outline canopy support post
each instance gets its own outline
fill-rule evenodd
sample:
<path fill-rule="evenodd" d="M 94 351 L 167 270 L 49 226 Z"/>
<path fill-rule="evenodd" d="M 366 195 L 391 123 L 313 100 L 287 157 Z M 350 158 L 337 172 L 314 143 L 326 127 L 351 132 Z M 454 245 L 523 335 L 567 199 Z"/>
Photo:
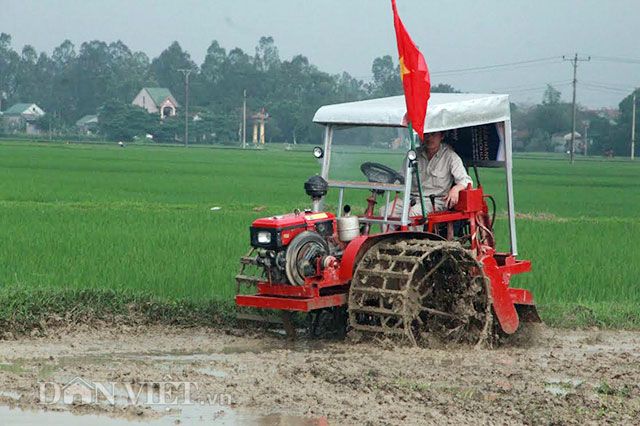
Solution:
<path fill-rule="evenodd" d="M 333 126 L 328 124 L 327 124 L 325 128 L 324 137 L 324 154 L 322 160 L 321 177 L 326 180 L 328 180 L 329 169 L 330 167 L 331 147 L 333 135 Z M 320 212 L 324 210 L 324 203 L 326 196 L 320 200 L 318 208 Z"/>
<path fill-rule="evenodd" d="M 321 177 L 326 180 L 328 179 L 329 170 L 330 164 L 331 148 L 333 133 L 333 125 L 327 124 L 325 128 L 324 137 L 324 154 L 322 164 L 321 173 Z"/>
<path fill-rule="evenodd" d="M 518 254 L 516 232 L 514 198 L 512 164 L 512 148 L 511 125 L 511 120 L 505 120 L 504 124 L 505 160 L 507 193 L 507 202 L 509 226 L 510 246 L 511 252 L 515 257 Z"/>
<path fill-rule="evenodd" d="M 423 219 L 426 220 L 426 213 L 424 197 L 423 192 L 422 185 L 419 172 L 418 162 L 416 161 L 413 167 L 416 174 L 416 181 L 418 189 L 419 199 L 420 197 L 420 203 L 422 214 Z M 411 146 L 411 150 L 415 150 L 415 140 L 414 133 L 411 122 L 409 122 L 408 127 L 410 139 Z"/>
<path fill-rule="evenodd" d="M 412 187 L 412 175 L 413 173 L 412 162 L 407 159 L 406 163 L 405 178 L 405 184 L 403 196 L 403 207 L 401 215 L 401 226 L 404 227 L 408 226 L 409 222 L 410 199 Z M 389 208 L 387 203 L 385 210 Z M 393 211 L 391 214 L 393 215 Z"/>

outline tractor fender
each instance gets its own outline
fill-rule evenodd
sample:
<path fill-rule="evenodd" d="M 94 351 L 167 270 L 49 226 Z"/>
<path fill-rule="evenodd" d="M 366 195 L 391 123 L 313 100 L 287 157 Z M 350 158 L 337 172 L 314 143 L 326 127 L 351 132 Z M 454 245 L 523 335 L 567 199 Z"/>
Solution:
<path fill-rule="evenodd" d="M 351 281 L 356 266 L 366 251 L 375 244 L 386 239 L 415 239 L 444 240 L 444 238 L 436 234 L 426 232 L 406 231 L 397 231 L 373 235 L 362 235 L 349 242 L 342 255 L 339 272 L 339 277 L 340 281 Z"/>
<path fill-rule="evenodd" d="M 493 308 L 501 328 L 506 334 L 513 334 L 519 328 L 519 317 L 511 296 L 509 291 L 508 282 L 505 282 L 505 278 L 497 265 L 496 259 L 492 256 L 485 256 L 480 261 L 483 266 L 483 270 L 485 274 L 490 280 L 491 284 L 490 288 Z"/>

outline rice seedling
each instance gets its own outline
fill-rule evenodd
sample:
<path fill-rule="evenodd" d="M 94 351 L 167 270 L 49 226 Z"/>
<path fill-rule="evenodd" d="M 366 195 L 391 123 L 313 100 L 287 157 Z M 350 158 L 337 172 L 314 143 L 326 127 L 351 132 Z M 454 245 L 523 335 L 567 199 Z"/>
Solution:
<path fill-rule="evenodd" d="M 10 302 L 12 293 L 43 292 L 113 291 L 119 294 L 144 294 L 162 301 L 188 301 L 192 303 L 229 302 L 235 293 L 234 282 L 238 259 L 248 250 L 248 228 L 253 219 L 309 205 L 302 186 L 307 177 L 320 169 L 307 148 L 287 151 L 276 145 L 267 150 L 156 147 L 43 144 L 16 142 L 1 142 L 0 151 L 0 299 Z M 555 323 L 571 323 L 577 305 L 588 309 L 597 325 L 640 325 L 640 268 L 637 258 L 637 242 L 640 238 L 640 192 L 634 189 L 640 166 L 630 162 L 578 161 L 573 167 L 555 158 L 516 158 L 514 169 L 520 257 L 533 260 L 533 272 L 517 277 L 513 283 L 531 289 L 547 317 Z M 485 191 L 495 195 L 498 206 L 497 234 L 502 249 L 507 247 L 503 174 L 499 170 L 483 169 L 480 174 Z M 403 158 L 377 150 L 364 155 L 355 151 L 343 155 L 342 177 L 359 178 L 358 167 L 363 158 L 398 166 Z M 353 191 L 353 205 L 359 206 L 367 194 Z M 327 204 L 335 206 L 336 196 L 331 194 Z M 0 317 L 10 315 L 7 307 L 0 311 Z"/>

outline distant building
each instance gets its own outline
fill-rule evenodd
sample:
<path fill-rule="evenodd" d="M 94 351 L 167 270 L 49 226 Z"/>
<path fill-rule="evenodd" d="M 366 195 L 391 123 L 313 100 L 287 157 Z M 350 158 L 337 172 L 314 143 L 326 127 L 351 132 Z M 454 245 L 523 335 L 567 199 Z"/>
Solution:
<path fill-rule="evenodd" d="M 15 132 L 25 132 L 34 135 L 40 134 L 40 129 L 37 127 L 36 122 L 39 118 L 45 115 L 45 112 L 38 106 L 34 103 L 18 103 L 3 112 L 2 116 L 7 130 Z"/>
<path fill-rule="evenodd" d="M 565 134 L 563 133 L 556 133 L 551 136 L 551 143 L 553 148 L 553 152 L 560 153 L 565 153 L 569 152 L 570 148 L 571 136 L 571 132 Z M 578 132 L 574 132 L 574 153 L 582 153 L 584 150 L 584 145 L 582 139 L 582 135 Z"/>
<path fill-rule="evenodd" d="M 161 119 L 163 119 L 168 116 L 175 116 L 178 105 L 176 100 L 171 93 L 169 89 L 157 87 L 148 87 L 142 89 L 133 100 L 132 104 L 145 109 L 151 114 L 159 114 Z"/>
<path fill-rule="evenodd" d="M 90 134 L 95 133 L 98 127 L 98 115 L 85 115 L 76 122 L 75 124 L 79 131 L 84 134 Z"/>

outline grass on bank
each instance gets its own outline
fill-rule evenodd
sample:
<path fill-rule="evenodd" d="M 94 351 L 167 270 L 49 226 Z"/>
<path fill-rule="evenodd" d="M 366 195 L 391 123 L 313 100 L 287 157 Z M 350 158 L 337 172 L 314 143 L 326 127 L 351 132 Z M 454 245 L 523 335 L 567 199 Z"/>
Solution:
<path fill-rule="evenodd" d="M 234 308 L 230 301 L 211 300 L 204 302 L 198 302 L 186 299 L 167 300 L 147 293 L 136 291 L 101 289 L 49 289 L 45 288 L 31 289 L 13 287 L 9 290 L 0 290 L 0 332 L 16 334 L 26 333 L 32 330 L 43 330 L 53 326 L 96 325 L 103 323 L 135 326 L 149 324 L 177 325 L 185 327 L 196 326 L 223 326 L 235 324 L 236 320 Z M 7 337 L 0 333 L 0 339 Z"/>

